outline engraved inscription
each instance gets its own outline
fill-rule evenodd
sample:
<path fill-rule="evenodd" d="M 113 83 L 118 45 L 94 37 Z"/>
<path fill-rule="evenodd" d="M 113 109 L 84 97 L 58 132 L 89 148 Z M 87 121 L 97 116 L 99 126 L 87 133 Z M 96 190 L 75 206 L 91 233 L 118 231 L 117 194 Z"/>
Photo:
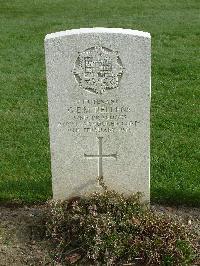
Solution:
<path fill-rule="evenodd" d="M 92 47 L 80 53 L 75 63 L 74 72 L 75 77 L 77 82 L 78 82 L 80 87 L 85 90 L 97 94 L 101 94 L 108 90 L 115 89 L 119 89 L 119 82 L 122 76 L 123 72 L 123 68 L 121 60 L 119 57 L 118 52 L 116 52 L 104 47 Z"/>
<path fill-rule="evenodd" d="M 119 99 L 115 98 L 111 99 L 87 99 L 79 100 L 70 106 L 66 106 L 66 111 L 68 119 L 63 121 L 59 121 L 59 125 L 65 126 L 68 132 L 77 133 L 114 133 L 118 132 L 127 133 L 132 131 L 137 128 L 137 127 L 140 122 L 137 118 L 130 115 L 133 110 L 128 105 L 124 105 Z"/>
<path fill-rule="evenodd" d="M 113 154 L 103 154 L 102 141 L 103 137 L 97 137 L 99 141 L 99 147 L 98 154 L 96 155 L 90 155 L 84 154 L 84 157 L 89 158 L 98 158 L 98 177 L 101 178 L 103 177 L 103 158 L 113 158 L 117 159 L 117 152 Z"/>

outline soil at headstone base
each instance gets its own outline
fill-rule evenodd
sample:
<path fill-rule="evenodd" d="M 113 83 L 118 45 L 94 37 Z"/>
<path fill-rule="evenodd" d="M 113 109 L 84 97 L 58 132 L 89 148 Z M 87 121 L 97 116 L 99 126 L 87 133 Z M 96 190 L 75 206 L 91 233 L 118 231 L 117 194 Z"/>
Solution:
<path fill-rule="evenodd" d="M 44 211 L 44 205 L 30 206 L 6 205 L 1 205 L 0 208 L 0 266 L 7 266 L 42 265 L 59 265 L 54 263 L 53 263 L 49 254 L 50 247 L 48 242 L 45 238 L 44 225 L 43 227 Z M 156 211 L 163 213 L 167 213 L 174 216 L 181 217 L 194 231 L 197 236 L 197 242 L 199 242 L 199 254 L 200 252 L 200 208 L 176 207 L 167 207 L 156 205 L 150 207 Z M 199 260 L 193 265 L 200 265 L 200 260 Z"/>
<path fill-rule="evenodd" d="M 44 206 L 33 206 L 29 207 L 25 206 L 2 206 L 1 204 L 0 209 L 0 266 L 12 266 L 35 265 L 52 265 L 50 257 L 48 254 L 48 242 L 44 240 L 44 226 L 42 226 L 42 222 L 44 210 Z"/>

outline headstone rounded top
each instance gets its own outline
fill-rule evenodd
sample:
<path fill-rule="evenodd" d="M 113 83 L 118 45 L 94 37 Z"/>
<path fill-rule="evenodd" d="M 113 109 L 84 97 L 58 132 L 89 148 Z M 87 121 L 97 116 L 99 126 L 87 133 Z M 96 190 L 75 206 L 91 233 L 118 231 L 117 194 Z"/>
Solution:
<path fill-rule="evenodd" d="M 45 40 L 46 40 L 58 37 L 62 37 L 68 35 L 83 34 L 92 33 L 90 34 L 99 33 L 104 33 L 121 34 L 132 35 L 141 37 L 150 38 L 152 38 L 151 37 L 150 33 L 136 30 L 129 29 L 115 28 L 108 28 L 100 27 L 97 27 L 93 28 L 85 28 L 75 29 L 63 31 L 48 34 L 45 36 Z"/>

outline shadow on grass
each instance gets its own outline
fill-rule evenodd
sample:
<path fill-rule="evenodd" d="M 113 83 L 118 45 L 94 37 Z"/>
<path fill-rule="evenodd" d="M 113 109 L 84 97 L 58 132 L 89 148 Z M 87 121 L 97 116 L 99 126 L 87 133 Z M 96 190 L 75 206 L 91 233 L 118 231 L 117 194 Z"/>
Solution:
<path fill-rule="evenodd" d="M 162 204 L 162 205 L 171 206 L 175 205 L 176 206 L 180 206 L 195 207 L 200 207 L 200 192 L 197 191 L 193 192 L 185 190 L 173 190 L 175 189 L 168 190 L 164 188 L 154 188 L 151 192 L 151 203 Z"/>
<path fill-rule="evenodd" d="M 18 204 L 30 204 L 41 203 L 46 201 L 52 197 L 51 181 L 49 180 L 42 180 L 23 179 L 19 180 L 7 180 L 7 182 L 1 182 L 0 185 L 0 203 L 7 204 L 11 203 L 11 204 L 15 203 Z"/>

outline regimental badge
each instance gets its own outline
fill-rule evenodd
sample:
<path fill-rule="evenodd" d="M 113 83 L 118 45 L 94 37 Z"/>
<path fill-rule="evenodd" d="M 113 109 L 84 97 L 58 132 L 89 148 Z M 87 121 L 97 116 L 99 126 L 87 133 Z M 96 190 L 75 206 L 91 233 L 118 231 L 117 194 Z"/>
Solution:
<path fill-rule="evenodd" d="M 119 57 L 118 52 L 116 52 L 104 47 L 92 47 L 80 53 L 75 63 L 74 71 L 74 75 L 76 80 L 81 88 L 90 92 L 97 94 L 101 94 L 106 91 L 119 88 L 119 83 L 123 73 L 123 66 L 120 58 Z"/>

